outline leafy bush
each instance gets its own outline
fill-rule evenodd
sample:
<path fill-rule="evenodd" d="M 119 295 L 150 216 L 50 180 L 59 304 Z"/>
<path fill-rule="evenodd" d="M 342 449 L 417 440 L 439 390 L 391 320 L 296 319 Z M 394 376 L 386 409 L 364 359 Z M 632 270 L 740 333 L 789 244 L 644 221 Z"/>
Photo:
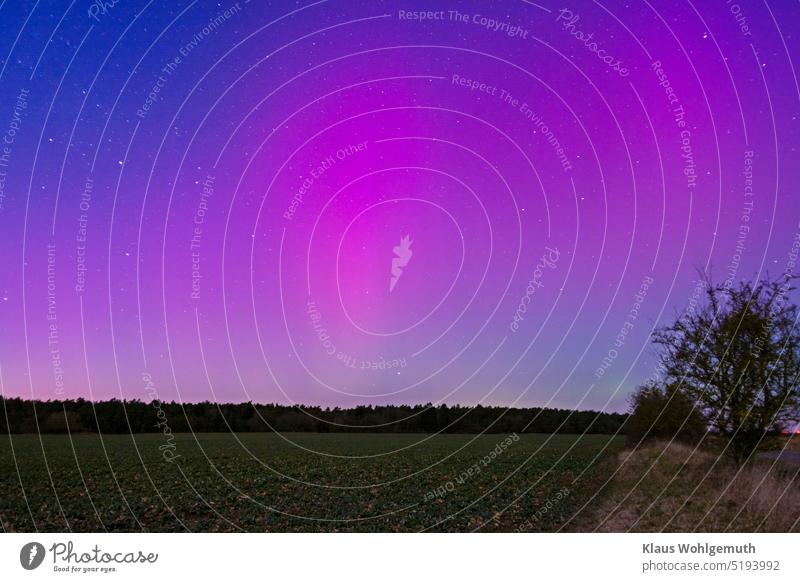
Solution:
<path fill-rule="evenodd" d="M 625 424 L 625 430 L 629 443 L 635 445 L 643 441 L 655 439 L 664 440 L 676 440 L 692 444 L 698 443 L 707 432 L 707 424 L 703 416 L 686 394 L 674 387 L 665 387 L 652 383 L 638 388 L 631 396 L 631 413 Z"/>

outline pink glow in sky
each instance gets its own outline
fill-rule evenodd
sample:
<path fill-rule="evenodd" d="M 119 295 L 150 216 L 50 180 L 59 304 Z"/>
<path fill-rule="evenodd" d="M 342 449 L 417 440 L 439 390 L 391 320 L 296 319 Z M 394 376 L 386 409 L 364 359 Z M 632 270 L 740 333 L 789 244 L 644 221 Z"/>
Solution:
<path fill-rule="evenodd" d="M 437 5 L 333 1 L 312 3 L 173 3 L 155 8 L 128 1 L 92 17 L 80 8 L 61 16 L 25 1 L 0 7 L 0 125 L 4 141 L 0 197 L 0 361 L 4 394 L 47 399 L 65 397 L 149 399 L 143 376 L 149 375 L 161 400 L 294 402 L 340 406 L 370 403 L 450 403 L 624 409 L 629 392 L 653 373 L 656 361 L 648 339 L 655 325 L 668 323 L 696 294 L 697 269 L 712 267 L 719 280 L 781 274 L 791 262 L 800 228 L 798 156 L 800 104 L 796 8 L 777 3 L 768 10 L 747 5 L 745 27 L 726 3 L 589 3 L 463 2 Z M 408 16 L 421 9 L 434 11 L 425 21 Z"/>

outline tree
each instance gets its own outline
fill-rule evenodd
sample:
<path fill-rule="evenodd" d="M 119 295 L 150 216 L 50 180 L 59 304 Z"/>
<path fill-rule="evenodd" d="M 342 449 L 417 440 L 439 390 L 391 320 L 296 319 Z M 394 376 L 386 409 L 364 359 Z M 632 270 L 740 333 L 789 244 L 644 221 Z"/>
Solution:
<path fill-rule="evenodd" d="M 625 432 L 630 443 L 635 445 L 647 439 L 674 439 L 696 445 L 707 433 L 707 422 L 688 395 L 674 386 L 661 386 L 655 383 L 649 383 L 638 388 L 630 397 L 631 413 L 625 423 Z"/>
<path fill-rule="evenodd" d="M 800 419 L 800 391 L 797 384 L 800 371 L 800 330 L 798 326 L 798 308 L 786 298 L 793 289 L 793 276 L 786 276 L 782 279 L 740 283 L 736 285 L 715 285 L 704 277 L 706 302 L 686 311 L 673 325 L 657 330 L 654 341 L 662 347 L 661 371 L 666 384 L 674 385 L 699 407 L 711 427 L 728 439 L 729 449 L 739 463 L 747 459 L 765 436 Z"/>
<path fill-rule="evenodd" d="M 80 418 L 77 412 L 64 410 L 64 411 L 50 413 L 47 417 L 43 428 L 43 432 L 61 433 L 72 432 L 70 433 L 84 432 L 85 429 L 81 422 Z"/>

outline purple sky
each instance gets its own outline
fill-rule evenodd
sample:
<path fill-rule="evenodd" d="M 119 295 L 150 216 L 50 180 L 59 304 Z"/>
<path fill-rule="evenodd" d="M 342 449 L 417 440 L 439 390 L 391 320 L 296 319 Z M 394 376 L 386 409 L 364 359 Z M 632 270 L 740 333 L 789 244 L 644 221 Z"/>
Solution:
<path fill-rule="evenodd" d="M 293 402 L 346 406 L 367 403 L 448 403 L 624 409 L 631 390 L 654 372 L 652 328 L 670 322 L 696 292 L 696 269 L 711 266 L 719 282 L 785 271 L 800 231 L 799 6 L 788 2 L 416 2 L 165 2 L 18 2 L 0 3 L 0 364 L 3 394 L 46 399 L 64 397 Z"/>

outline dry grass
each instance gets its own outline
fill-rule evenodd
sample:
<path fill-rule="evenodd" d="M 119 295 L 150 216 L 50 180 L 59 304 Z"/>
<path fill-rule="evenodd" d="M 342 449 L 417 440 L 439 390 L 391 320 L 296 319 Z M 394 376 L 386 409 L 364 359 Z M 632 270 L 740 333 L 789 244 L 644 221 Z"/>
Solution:
<path fill-rule="evenodd" d="M 695 451 L 687 445 L 656 443 L 634 451 L 623 451 L 617 458 L 619 470 L 603 492 L 602 501 L 580 526 L 584 531 L 596 529 L 600 531 L 679 532 L 697 531 L 702 532 L 751 532 L 760 531 L 775 532 L 800 531 L 800 467 L 761 461 L 753 462 L 739 469 L 724 458 L 706 451 Z"/>
<path fill-rule="evenodd" d="M 779 447 L 785 447 L 785 450 L 796 451 L 800 451 L 800 434 L 794 434 L 789 436 L 783 437 L 783 442 L 779 443 Z"/>

